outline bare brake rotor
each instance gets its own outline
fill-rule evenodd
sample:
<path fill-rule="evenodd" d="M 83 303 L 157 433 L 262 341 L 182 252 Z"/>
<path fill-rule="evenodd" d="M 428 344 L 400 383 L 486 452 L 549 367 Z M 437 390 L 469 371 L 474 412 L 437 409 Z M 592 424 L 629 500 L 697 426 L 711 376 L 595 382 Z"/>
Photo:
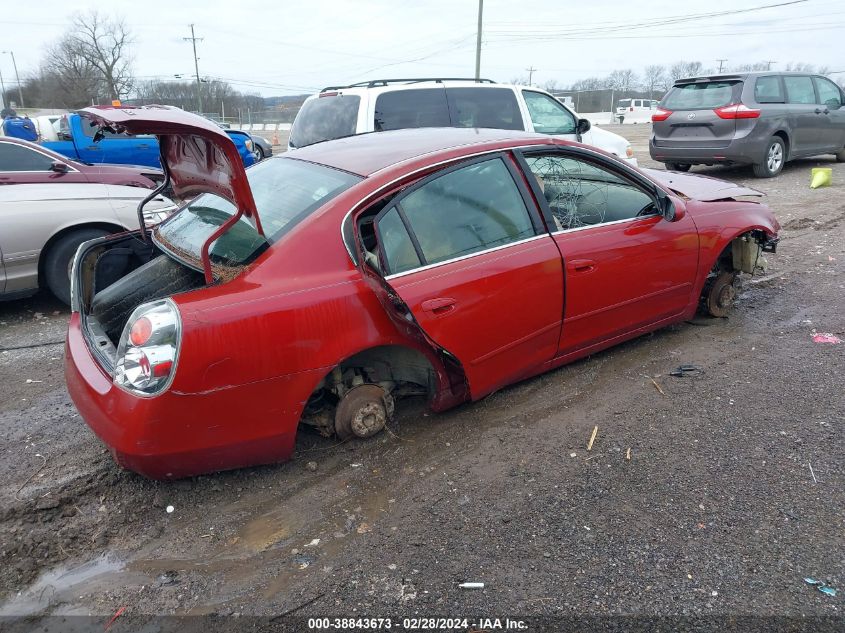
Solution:
<path fill-rule="evenodd" d="M 737 287 L 737 276 L 735 272 L 721 272 L 711 284 L 705 300 L 705 307 L 708 313 L 714 317 L 726 317 L 735 303 L 738 294 Z"/>
<path fill-rule="evenodd" d="M 392 396 L 379 385 L 365 384 L 354 387 L 346 392 L 336 407 L 334 424 L 335 432 L 340 439 L 349 439 L 353 437 L 366 438 L 373 436 L 383 429 L 387 421 L 392 415 L 394 409 Z"/>

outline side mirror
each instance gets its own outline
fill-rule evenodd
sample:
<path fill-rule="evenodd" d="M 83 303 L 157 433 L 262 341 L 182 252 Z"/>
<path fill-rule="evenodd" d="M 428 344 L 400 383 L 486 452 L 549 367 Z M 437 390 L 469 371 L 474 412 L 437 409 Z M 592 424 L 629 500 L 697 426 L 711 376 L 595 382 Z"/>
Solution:
<path fill-rule="evenodd" d="M 673 199 L 667 195 L 663 194 L 659 195 L 658 202 L 660 209 L 660 213 L 666 221 L 673 222 L 681 220 L 685 214 L 685 208 L 682 203 L 676 205 Z"/>
<path fill-rule="evenodd" d="M 69 169 L 68 165 L 60 161 L 52 161 L 50 168 L 51 171 L 59 173 L 68 173 Z"/>
<path fill-rule="evenodd" d="M 591 129 L 591 124 L 589 120 L 582 118 L 578 119 L 576 128 L 577 134 L 581 135 L 585 133 Z"/>

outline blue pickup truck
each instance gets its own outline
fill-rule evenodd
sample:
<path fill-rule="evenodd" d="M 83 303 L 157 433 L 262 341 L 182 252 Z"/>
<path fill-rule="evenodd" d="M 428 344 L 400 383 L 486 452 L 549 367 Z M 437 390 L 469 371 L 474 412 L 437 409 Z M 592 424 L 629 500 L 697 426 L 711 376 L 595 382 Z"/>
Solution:
<path fill-rule="evenodd" d="M 95 143 L 94 136 L 96 129 L 77 114 L 62 115 L 59 125 L 58 141 L 42 142 L 43 146 L 73 159 L 92 164 L 104 163 L 146 166 L 160 168 L 158 140 L 152 135 L 139 135 L 135 136 L 105 132 L 104 136 Z M 246 168 L 255 162 L 254 148 L 250 136 L 244 132 L 236 130 L 226 130 L 238 149 Z"/>

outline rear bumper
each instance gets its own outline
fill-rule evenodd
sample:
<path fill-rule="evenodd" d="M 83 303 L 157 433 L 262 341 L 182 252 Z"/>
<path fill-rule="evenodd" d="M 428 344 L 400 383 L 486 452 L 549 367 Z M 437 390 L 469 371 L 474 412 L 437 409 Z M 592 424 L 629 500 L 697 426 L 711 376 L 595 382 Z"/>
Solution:
<path fill-rule="evenodd" d="M 308 371 L 259 382 L 198 393 L 185 394 L 171 389 L 158 396 L 149 398 L 139 397 L 118 388 L 91 355 L 81 330 L 79 313 L 72 313 L 65 352 L 65 370 L 68 392 L 85 422 L 108 447 L 118 465 L 153 479 L 167 479 L 288 460 L 293 451 L 302 403 L 285 401 L 285 396 L 312 387 L 319 379 L 319 371 Z"/>
<path fill-rule="evenodd" d="M 655 146 L 654 136 L 649 141 L 649 152 L 652 159 L 662 162 L 675 162 L 689 164 L 752 164 L 762 159 L 765 151 L 765 142 L 759 143 L 752 140 L 747 137 L 733 140 L 726 147 L 716 148 L 686 147 L 671 147 Z"/>

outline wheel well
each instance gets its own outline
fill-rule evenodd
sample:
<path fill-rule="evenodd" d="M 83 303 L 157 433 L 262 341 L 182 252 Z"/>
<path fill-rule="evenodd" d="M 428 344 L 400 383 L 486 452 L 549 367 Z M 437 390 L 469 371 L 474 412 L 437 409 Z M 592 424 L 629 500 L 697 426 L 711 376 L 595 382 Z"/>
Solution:
<path fill-rule="evenodd" d="M 790 146 L 790 142 L 788 134 L 784 130 L 779 130 L 772 135 L 778 137 L 784 142 L 786 158 L 789 159 Z"/>
<path fill-rule="evenodd" d="M 38 275 L 39 285 L 43 284 L 44 276 L 44 267 L 47 254 L 56 242 L 65 236 L 78 230 L 91 229 L 100 229 L 112 233 L 126 232 L 127 228 L 120 225 L 104 222 L 92 222 L 66 227 L 50 237 L 42 248 L 39 255 L 38 270 Z"/>

